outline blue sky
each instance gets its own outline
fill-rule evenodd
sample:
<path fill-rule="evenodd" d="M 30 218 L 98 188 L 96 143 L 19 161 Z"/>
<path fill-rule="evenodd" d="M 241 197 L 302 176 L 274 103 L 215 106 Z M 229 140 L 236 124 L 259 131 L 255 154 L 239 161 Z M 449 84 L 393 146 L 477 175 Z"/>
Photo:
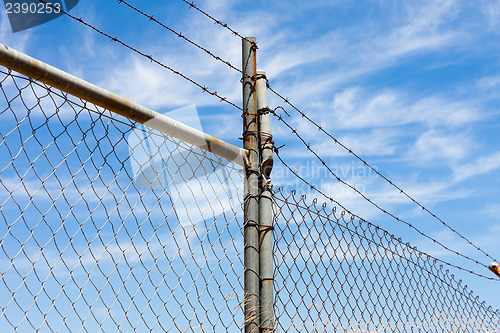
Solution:
<path fill-rule="evenodd" d="M 256 37 L 258 42 L 258 68 L 265 70 L 272 86 L 331 133 L 446 222 L 494 257 L 499 259 L 500 219 L 500 147 L 500 116 L 498 90 L 500 86 L 500 1 L 488 0 L 478 2 L 451 0 L 427 1 L 256 1 L 238 3 L 214 0 L 197 2 L 200 7 L 227 23 L 243 35 Z M 238 145 L 241 134 L 241 120 L 239 110 L 220 102 L 181 78 L 67 17 L 62 17 L 36 28 L 13 34 L 3 12 L 0 24 L 0 40 L 5 44 L 162 113 L 194 103 L 200 113 L 203 128 L 208 133 Z M 81 0 L 71 13 L 196 80 L 237 104 L 241 103 L 240 74 L 114 0 L 94 2 Z M 313 147 L 341 176 L 379 204 L 450 247 L 487 265 L 492 261 L 469 246 L 413 204 L 291 110 L 287 121 L 297 128 Z M 392 220 L 326 174 L 313 172 L 318 163 L 285 126 L 273 118 L 273 133 L 277 146 L 286 145 L 279 153 L 301 171 L 303 176 L 320 187 L 358 215 L 384 227 L 425 252 L 488 276 L 493 276 L 488 270 L 469 263 L 427 241 L 396 221 Z M 135 1 L 131 3 L 238 67 L 241 61 L 241 40 L 178 0 L 165 2 Z M 500 308 L 495 292 L 500 285 L 450 268 L 454 274 L 492 306 Z M 273 183 L 290 188 L 298 187 L 293 177 L 277 164 Z M 270 94 L 270 107 L 285 106 L 282 101 Z M 320 195 L 310 192 L 309 196 L 322 200 Z"/>

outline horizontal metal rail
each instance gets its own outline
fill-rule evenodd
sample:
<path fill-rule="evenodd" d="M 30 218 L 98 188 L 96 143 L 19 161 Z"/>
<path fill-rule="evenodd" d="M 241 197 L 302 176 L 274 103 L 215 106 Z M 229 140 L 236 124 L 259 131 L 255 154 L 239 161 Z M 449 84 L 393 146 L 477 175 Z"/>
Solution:
<path fill-rule="evenodd" d="M 232 161 L 241 166 L 245 164 L 246 153 L 244 149 L 216 138 L 159 113 L 137 104 L 97 86 L 85 81 L 0 43 L 0 64 L 17 72 L 101 107 L 166 134 Z"/>

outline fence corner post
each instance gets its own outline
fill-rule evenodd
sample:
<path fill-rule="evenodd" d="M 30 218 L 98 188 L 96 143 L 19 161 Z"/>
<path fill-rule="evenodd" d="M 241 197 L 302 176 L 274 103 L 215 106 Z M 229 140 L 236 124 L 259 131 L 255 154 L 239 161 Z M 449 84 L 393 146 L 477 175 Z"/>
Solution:
<path fill-rule="evenodd" d="M 258 70 L 256 73 L 256 83 L 258 124 L 261 176 L 260 187 L 259 210 L 260 248 L 260 274 L 261 286 L 260 290 L 261 304 L 260 320 L 261 332 L 274 332 L 275 330 L 273 285 L 274 281 L 273 262 L 273 222 L 272 199 L 272 184 L 270 178 L 273 165 L 273 145 L 270 120 L 270 112 L 267 95 L 267 80 L 265 72 Z"/>
<path fill-rule="evenodd" d="M 243 90 L 243 146 L 247 153 L 245 169 L 244 192 L 244 299 L 244 324 L 246 333 L 258 333 L 260 329 L 260 276 L 259 253 L 259 180 L 260 174 L 257 119 L 257 109 L 255 85 L 256 69 L 256 39 L 252 37 L 242 38 L 242 66 L 243 76 L 242 80 Z"/>

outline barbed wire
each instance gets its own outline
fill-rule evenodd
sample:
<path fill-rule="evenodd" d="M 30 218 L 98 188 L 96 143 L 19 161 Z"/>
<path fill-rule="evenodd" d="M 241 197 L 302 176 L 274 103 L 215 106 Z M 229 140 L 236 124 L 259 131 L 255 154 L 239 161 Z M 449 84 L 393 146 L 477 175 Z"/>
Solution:
<path fill-rule="evenodd" d="M 420 207 L 427 212 L 433 217 L 438 220 L 450 230 L 492 260 L 499 261 L 474 244 L 456 230 L 447 224 L 435 214 L 431 212 L 399 187 L 361 158 L 350 149 L 344 145 L 304 113 L 297 108 L 287 99 L 273 89 L 268 84 L 268 88 L 272 92 L 304 117 L 343 148 L 357 158 L 378 175 Z M 354 187 L 343 180 L 335 174 L 319 156 L 310 147 L 300 136 L 297 131 L 287 124 L 292 131 L 303 143 L 322 163 L 336 179 L 356 192 L 382 212 L 407 225 L 415 230 L 422 235 L 432 240 L 447 250 L 462 257 L 482 266 L 485 266 L 478 261 L 449 248 L 431 237 L 425 234 L 411 224 L 399 218 L 381 207 Z M 150 55 L 146 54 L 118 39 L 109 35 L 81 19 L 61 10 L 61 12 L 114 41 L 147 58 L 161 66 L 180 76 L 212 95 L 244 112 L 242 108 L 222 97 L 215 91 L 211 91 L 204 86 L 183 74 L 164 64 L 155 59 Z M 123 3 L 132 9 L 147 17 L 161 26 L 187 41 L 191 44 L 204 51 L 215 59 L 225 64 L 231 68 L 245 75 L 242 71 L 234 66 L 229 62 L 217 56 L 207 49 L 165 25 L 157 20 L 151 15 L 147 14 L 126 2 L 122 0 L 118 0 L 118 3 Z M 235 35 L 243 39 L 247 39 L 224 23 L 218 20 L 198 7 L 192 2 L 181 0 L 190 6 L 206 16 L 218 24 L 229 30 Z M 282 122 L 286 123 L 282 117 L 278 117 Z M 47 3 L 45 0 L 39 0 L 40 2 Z"/>
<path fill-rule="evenodd" d="M 201 196 L 200 200 L 209 200 L 211 208 L 174 200 L 175 182 L 169 184 L 170 190 L 146 190 L 134 180 L 138 173 L 124 163 L 136 161 L 145 172 L 151 164 L 121 149 L 124 145 L 137 151 L 162 146 L 161 142 L 137 134 L 139 141 L 129 141 L 138 127 L 122 126 L 135 123 L 119 116 L 35 80 L 14 74 L 0 66 L 0 91 L 4 131 L 0 134 L 5 153 L 0 184 L 10 212 L 4 211 L 0 218 L 9 229 L 0 239 L 2 259 L 11 263 L 0 269 L 0 291 L 8 297 L 1 307 L 0 323 L 17 331 L 90 331 L 98 326 L 102 332 L 155 330 L 187 332 L 199 328 L 214 332 L 242 330 L 244 297 L 242 249 L 239 242 L 243 236 L 240 222 L 242 198 L 240 176 L 232 180 L 235 191 L 210 189 L 214 200 Z M 276 331 L 314 332 L 341 327 L 346 331 L 370 326 L 387 331 L 407 331 L 410 326 L 422 331 L 455 330 L 466 327 L 476 331 L 493 332 L 499 325 L 498 312 L 489 307 L 457 280 L 443 260 L 436 259 L 367 221 L 356 218 L 326 201 L 314 199 L 278 188 L 273 195 L 274 226 L 277 237 L 274 248 L 274 303 Z M 163 165 L 167 178 L 180 174 L 184 164 L 179 158 L 181 151 L 191 154 L 196 150 L 169 145 L 161 153 L 162 159 L 168 156 L 172 170 Z M 210 175 L 214 169 L 200 159 L 190 167 Z M 234 194 L 237 201 L 221 213 L 216 205 Z M 205 180 L 190 177 L 185 180 L 196 181 L 196 188 L 207 187 Z M 84 297 L 76 298 L 66 291 L 75 289 Z M 184 188 L 190 183 L 183 181 L 178 184 Z M 350 328 L 343 325 L 346 319 Z"/>
<path fill-rule="evenodd" d="M 420 203 L 392 181 L 377 170 L 353 151 L 329 133 L 321 126 L 314 121 L 302 111 L 296 107 L 286 98 L 273 89 L 268 82 L 268 89 L 296 111 L 302 116 L 344 149 L 346 150 L 370 169 L 418 206 L 425 211 L 451 231 L 477 250 L 494 261 L 499 261 L 477 246 L 464 236 Z M 243 39 L 246 39 L 227 25 L 204 11 L 198 7 L 192 2 L 182 0 L 216 23 L 231 31 L 235 35 Z M 380 210 L 397 220 L 402 222 L 402 220 L 385 210 L 362 194 L 360 193 L 363 197 Z M 338 176 L 332 173 L 336 179 L 353 189 L 356 190 L 354 187 L 341 180 Z M 242 71 L 222 60 L 222 62 L 241 73 L 245 75 Z M 303 140 L 301 141 L 311 150 L 307 143 Z M 293 133 L 297 135 L 299 134 L 291 127 Z M 320 159 L 322 163 L 326 166 L 323 160 Z M 284 121 L 282 117 L 280 120 Z M 328 168 L 330 172 L 332 171 Z"/>
<path fill-rule="evenodd" d="M 68 94 L 61 91 L 57 90 L 50 86 L 35 80 L 31 78 L 16 74 L 10 69 L 7 71 L 2 70 L 0 65 L 0 73 L 20 80 L 24 80 L 29 82 L 29 84 L 34 85 L 46 90 L 49 93 L 65 100 L 69 104 L 80 108 L 83 110 L 90 112 L 117 123 L 130 127 L 131 129 L 140 131 L 148 135 L 160 138 L 169 137 L 168 141 L 174 142 L 180 147 L 184 149 L 191 149 L 190 145 L 168 135 L 151 129 L 147 130 L 141 126 L 137 126 L 135 122 L 122 120 L 114 114 L 110 112 L 108 114 L 102 111 L 96 106 L 94 104 L 95 110 L 86 106 L 91 103 L 79 99 L 80 103 L 78 103 L 73 100 L 68 98 Z M 189 152 L 194 155 L 202 157 L 216 164 L 221 164 L 220 158 L 212 154 L 211 157 L 199 152 L 196 150 Z M 230 170 L 241 171 L 241 168 L 230 164 L 225 164 L 224 167 Z"/>
<path fill-rule="evenodd" d="M 212 52 L 206 48 L 193 41 L 181 33 L 171 28 L 165 24 L 155 19 L 153 15 L 150 15 L 139 9 L 135 7 L 126 1 L 124 0 L 117 0 L 118 3 L 122 3 L 127 6 L 131 9 L 137 12 L 146 17 L 150 20 L 156 23 L 165 29 L 171 32 L 179 37 L 183 39 L 192 45 L 203 51 L 209 55 L 213 58 L 223 63 L 232 69 L 240 73 L 244 76 L 246 75 L 242 70 L 238 68 L 233 65 L 228 61 L 216 55 Z M 253 44 L 256 42 L 249 41 Z M 246 38 L 243 39 L 247 40 Z"/>
<path fill-rule="evenodd" d="M 355 219 L 359 220 L 366 224 L 367 226 L 376 230 L 380 230 L 384 235 L 390 238 L 404 247 L 415 251 L 419 256 L 423 256 L 436 262 L 447 265 L 472 274 L 478 275 L 479 274 L 469 270 L 466 270 L 458 266 L 437 258 L 421 250 L 407 242 L 405 242 L 400 238 L 396 237 L 387 230 L 364 219 L 358 216 L 353 214 L 343 207 L 344 206 L 339 205 L 344 211 L 340 213 L 340 217 L 336 220 L 346 222 L 346 225 L 342 225 L 341 227 L 363 239 L 380 247 L 380 244 L 372 240 L 366 235 L 348 227 L 347 224 Z M 317 203 L 317 198 L 312 199 L 312 205 L 307 204 L 305 200 L 306 195 L 300 195 L 301 199 L 294 203 L 291 204 L 307 211 L 308 213 L 315 214 L 323 218 L 329 219 L 329 215 L 322 215 L 321 211 L 326 213 L 326 203 L 323 203 L 320 211 L 311 210 L 310 206 L 315 206 Z M 286 204 L 290 204 L 287 199 L 294 196 L 297 192 L 293 191 L 289 192 L 287 197 L 281 198 L 275 194 L 277 193 L 284 192 L 283 188 L 280 187 L 272 192 L 276 195 L 274 201 L 280 201 Z M 405 260 L 410 261 L 410 259 L 401 255 L 396 252 L 390 251 L 394 254 Z M 479 275 L 490 280 L 500 281 L 500 280 L 490 277 Z M 332 210 L 332 214 L 335 215 L 336 211 L 336 206 Z M 344 218 L 346 212 L 350 216 L 348 219 Z M 390 250 L 390 248 L 383 247 L 387 250 Z M 302 200 L 303 205 L 299 204 Z M 337 202 L 333 201 L 334 203 L 338 204 Z"/>
<path fill-rule="evenodd" d="M 296 107 L 286 98 L 273 89 L 268 82 L 268 89 L 290 106 L 304 118 L 317 127 L 321 131 L 360 161 L 370 169 L 418 206 L 425 211 L 451 231 L 465 241 L 471 246 L 482 253 L 487 257 L 497 262 L 499 261 L 487 253 L 444 221 L 415 199 L 389 179 L 377 170 L 353 151 L 342 143 L 313 120 L 302 111 Z M 207 13 L 195 5 L 194 2 L 190 2 L 186 0 L 181 0 L 190 5 L 191 8 L 194 8 L 204 15 L 212 20 L 216 23 L 231 31 L 235 35 L 243 39 L 246 39 L 226 24 L 223 23 L 219 20 Z M 397 220 L 402 222 L 403 221 L 379 206 L 362 194 L 360 193 L 366 199 L 381 211 L 396 219 Z M 342 181 L 346 185 L 355 190 L 357 190 L 352 186 Z M 303 140 L 301 141 L 311 150 L 307 143 Z M 291 127 L 293 133 L 297 135 L 299 134 Z M 332 173 L 340 182 L 341 180 L 338 176 Z M 239 69 L 235 69 L 241 73 L 242 73 Z M 323 164 L 325 162 L 320 159 Z M 280 120 L 284 121 L 282 117 Z M 455 251 L 453 252 L 457 253 L 459 252 Z M 318 158 L 320 157 L 315 154 Z"/>
<path fill-rule="evenodd" d="M 113 37 L 90 24 L 85 21 L 81 18 L 78 18 L 70 14 L 62 9 L 58 9 L 62 13 L 86 26 L 90 28 L 100 34 L 118 43 L 155 63 L 188 81 L 198 87 L 204 92 L 206 92 L 211 95 L 219 98 L 221 102 L 225 102 L 229 104 L 243 112 L 245 111 L 241 107 L 230 101 L 227 98 L 220 95 L 215 91 L 209 90 L 206 86 L 199 83 L 184 74 L 161 62 L 157 60 L 151 55 L 146 54 L 124 42 L 116 37 Z M 55 7 L 50 3 L 44 0 L 37 0 L 40 2 L 47 4 L 55 9 Z"/>
<path fill-rule="evenodd" d="M 477 250 L 479 251 L 492 260 L 497 262 L 499 261 L 477 246 L 468 239 L 424 206 L 389 179 L 378 171 L 365 160 L 329 133 L 321 126 L 315 122 L 301 110 L 296 107 L 286 98 L 270 87 L 268 82 L 268 89 L 299 113 L 303 118 L 307 120 L 325 134 L 337 144 L 347 151 L 383 179 L 418 206 L 429 214 L 447 228 Z M 278 119 L 287 125 L 292 131 L 304 144 L 327 168 L 337 179 L 360 194 L 368 201 L 384 213 L 402 222 L 403 221 L 379 206 L 358 191 L 352 186 L 344 182 L 329 169 L 326 164 L 317 154 L 313 152 L 308 143 L 302 138 L 300 136 L 297 131 L 287 124 L 283 117 L 278 117 Z"/>
<path fill-rule="evenodd" d="M 192 8 L 196 10 L 213 21 L 214 21 L 214 23 L 219 25 L 230 31 L 233 35 L 240 37 L 242 39 L 246 40 L 250 43 L 257 47 L 256 43 L 255 42 L 248 39 L 230 27 L 229 28 L 228 24 L 224 23 L 220 20 L 217 19 L 203 10 L 196 6 L 196 5 L 193 0 L 190 2 L 186 0 L 182 0 L 183 2 L 187 4 Z"/>
<path fill-rule="evenodd" d="M 275 148 L 275 153 L 278 158 L 285 167 L 296 177 L 303 182 L 312 189 L 319 193 L 326 199 L 342 208 L 344 211 L 353 217 L 358 219 L 374 227 L 383 231 L 392 236 L 387 230 L 368 221 L 356 214 L 351 211 L 343 205 L 341 203 L 325 193 L 302 177 L 291 167 L 284 161 L 280 155 L 279 150 Z M 499 281 L 498 279 L 486 276 L 468 269 L 459 266 L 451 263 L 442 259 L 437 258 L 420 250 L 414 247 L 407 245 L 416 251 L 429 257 L 437 261 L 457 269 L 479 277 L 484 278 L 488 280 Z M 443 244 L 437 240 L 425 234 L 411 225 L 412 224 L 407 225 L 413 228 L 421 235 L 439 245 L 449 251 L 458 255 L 483 267 L 487 268 L 489 267 L 477 261 L 447 247 Z M 405 243 L 401 241 L 402 244 L 407 244 Z M 401 222 L 405 223 L 404 221 Z"/>
<path fill-rule="evenodd" d="M 274 112 L 272 113 L 287 127 L 291 130 L 291 131 L 305 146 L 321 163 L 334 177 L 338 181 L 352 190 L 358 194 L 364 199 L 379 210 L 386 214 L 392 218 L 408 226 L 414 230 L 421 235 L 427 238 L 440 246 L 450 252 L 459 256 L 482 266 L 486 266 L 478 261 L 470 257 L 448 247 L 430 236 L 426 234 L 412 224 L 398 217 L 392 213 L 383 208 L 352 185 L 348 183 L 339 177 L 328 165 L 311 147 L 299 133 L 296 129 L 295 129 L 279 115 Z M 298 177 L 303 181 L 305 181 L 302 177 Z M 315 186 L 314 189 L 318 191 L 318 190 Z M 319 192 L 324 195 L 320 190 Z M 276 151 L 279 152 L 278 148 Z M 337 201 L 336 203 L 340 205 Z M 310 185 L 309 183 L 306 184 Z"/>
<path fill-rule="evenodd" d="M 390 234 L 385 230 L 355 218 L 336 206 L 300 195 L 294 191 L 286 191 L 280 186 L 273 194 L 273 209 L 275 213 L 277 236 L 275 247 L 275 302 L 277 330 L 284 332 L 368 331 L 373 332 L 404 332 L 417 330 L 421 332 L 448 331 L 468 331 L 495 332 L 500 323 L 498 310 L 491 309 L 468 289 L 453 273 L 457 269 L 451 268 Z"/>

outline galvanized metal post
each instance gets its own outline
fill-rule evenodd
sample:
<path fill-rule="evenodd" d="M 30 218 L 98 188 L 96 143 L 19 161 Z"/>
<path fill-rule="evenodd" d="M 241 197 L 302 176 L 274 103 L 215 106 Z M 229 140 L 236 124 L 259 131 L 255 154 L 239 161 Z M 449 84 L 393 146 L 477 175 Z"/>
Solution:
<path fill-rule="evenodd" d="M 270 178 L 273 165 L 273 145 L 270 122 L 270 110 L 268 105 L 267 90 L 267 81 L 265 72 L 260 70 L 256 72 L 256 85 L 259 139 L 261 174 L 259 210 L 260 244 L 260 271 L 261 287 L 260 291 L 261 303 L 260 321 L 261 325 L 261 332 L 274 332 L 275 326 L 273 306 L 274 301 L 273 296 L 273 224 L 272 201 L 272 184 Z"/>
<path fill-rule="evenodd" d="M 258 140 L 256 91 L 255 87 L 256 67 L 256 45 L 255 38 L 251 37 L 247 37 L 242 40 L 242 62 L 243 76 L 242 80 L 243 86 L 243 135 L 244 141 L 243 146 L 247 153 L 245 172 L 244 219 L 244 310 L 244 324 L 246 333 L 255 333 L 259 332 L 260 319 L 260 289 L 259 244 L 259 208 L 258 204 L 259 198 L 259 179 L 260 173 Z"/>
<path fill-rule="evenodd" d="M 240 165 L 244 166 L 245 151 L 239 147 L 220 140 L 168 117 L 135 103 L 56 68 L 31 57 L 0 43 L 0 65 L 4 66 L 77 97 L 152 128 L 232 161 Z"/>

